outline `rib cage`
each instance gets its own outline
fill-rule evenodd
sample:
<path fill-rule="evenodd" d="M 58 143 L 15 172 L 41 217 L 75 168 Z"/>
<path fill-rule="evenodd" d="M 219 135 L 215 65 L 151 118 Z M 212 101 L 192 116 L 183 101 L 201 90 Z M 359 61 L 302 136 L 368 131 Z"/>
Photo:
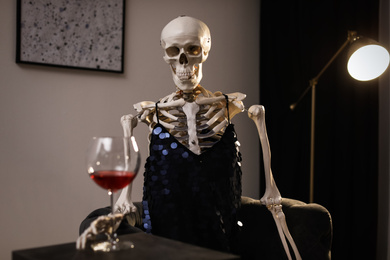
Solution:
<path fill-rule="evenodd" d="M 201 105 L 199 111 L 196 116 L 197 127 L 196 129 L 200 147 L 202 152 L 206 149 L 212 147 L 221 138 L 228 123 L 227 121 L 225 107 L 225 102 L 219 102 L 216 106 L 206 105 Z M 158 108 L 158 117 L 159 121 L 170 133 L 173 136 L 181 143 L 187 147 L 189 147 L 188 140 L 188 133 L 187 118 L 181 107 L 168 107 L 166 108 Z M 156 115 L 150 127 L 152 130 L 157 122 L 157 117 Z M 224 126 L 218 130 L 214 129 L 222 123 Z M 223 116 L 218 116 L 219 113 Z M 214 120 L 213 117 L 217 117 Z"/>

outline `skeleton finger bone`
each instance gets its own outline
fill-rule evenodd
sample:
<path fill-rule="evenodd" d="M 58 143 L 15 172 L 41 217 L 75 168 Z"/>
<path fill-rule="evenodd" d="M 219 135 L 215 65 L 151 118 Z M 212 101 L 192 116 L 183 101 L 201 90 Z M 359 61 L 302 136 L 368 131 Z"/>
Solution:
<path fill-rule="evenodd" d="M 284 213 L 283 213 L 281 204 L 282 198 L 274 180 L 273 175 L 271 169 L 271 154 L 269 142 L 266 129 L 265 118 L 265 110 L 263 106 L 255 105 L 250 107 L 248 111 L 248 115 L 254 122 L 257 128 L 260 140 L 263 153 L 263 159 L 265 174 L 265 182 L 266 190 L 263 196 L 260 200 L 262 204 L 266 205 L 269 210 L 272 214 L 278 230 L 283 246 L 288 257 L 288 259 L 292 259 L 286 240 L 286 236 L 290 244 L 293 249 L 296 259 L 301 259 L 301 257 L 293 239 L 288 229 Z"/>
<path fill-rule="evenodd" d="M 94 220 L 91 224 L 78 238 L 76 242 L 76 248 L 80 250 L 85 249 L 86 246 L 88 241 L 93 241 L 96 237 L 98 235 L 103 233 L 108 235 L 109 234 L 117 229 L 121 220 L 123 219 L 123 214 L 117 214 L 111 215 L 112 214 L 105 216 L 101 216 Z M 115 222 L 114 226 L 111 224 Z"/>

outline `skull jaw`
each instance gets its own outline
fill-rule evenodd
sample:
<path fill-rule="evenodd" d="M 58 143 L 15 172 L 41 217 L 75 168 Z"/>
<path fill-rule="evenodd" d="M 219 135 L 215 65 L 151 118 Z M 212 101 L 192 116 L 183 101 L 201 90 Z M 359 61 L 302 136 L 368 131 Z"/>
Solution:
<path fill-rule="evenodd" d="M 178 77 L 174 68 L 172 67 L 171 66 L 173 80 L 177 88 L 178 88 L 184 92 L 192 92 L 199 84 L 203 76 L 202 71 L 202 64 L 198 64 L 198 68 L 191 78 Z"/>

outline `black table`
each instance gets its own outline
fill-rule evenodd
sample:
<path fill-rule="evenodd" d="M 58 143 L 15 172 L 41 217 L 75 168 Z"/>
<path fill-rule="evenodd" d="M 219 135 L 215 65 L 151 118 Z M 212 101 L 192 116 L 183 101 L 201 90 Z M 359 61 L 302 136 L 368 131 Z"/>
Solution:
<path fill-rule="evenodd" d="M 239 256 L 229 254 L 200 247 L 160 237 L 143 233 L 137 233 L 133 234 L 125 235 L 119 237 L 120 239 L 133 241 L 136 246 L 132 249 L 116 252 L 102 253 L 104 252 L 94 252 L 90 249 L 84 250 L 77 250 L 75 242 L 57 245 L 35 248 L 31 249 L 17 250 L 12 252 L 12 260 L 87 260 L 91 259 L 102 260 L 142 259 L 198 259 L 222 260 L 229 259 L 240 259 Z"/>

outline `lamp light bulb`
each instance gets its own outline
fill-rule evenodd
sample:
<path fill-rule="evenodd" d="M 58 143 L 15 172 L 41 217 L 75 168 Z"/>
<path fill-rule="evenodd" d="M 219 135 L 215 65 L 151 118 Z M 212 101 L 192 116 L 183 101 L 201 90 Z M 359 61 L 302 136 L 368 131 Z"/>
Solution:
<path fill-rule="evenodd" d="M 383 47 L 379 45 L 374 44 L 370 44 L 362 47 L 357 50 L 351 55 L 347 65 L 348 73 L 354 78 L 360 81 L 366 81 L 374 79 L 380 76 L 387 68 L 389 64 L 390 59 L 388 51 Z"/>

